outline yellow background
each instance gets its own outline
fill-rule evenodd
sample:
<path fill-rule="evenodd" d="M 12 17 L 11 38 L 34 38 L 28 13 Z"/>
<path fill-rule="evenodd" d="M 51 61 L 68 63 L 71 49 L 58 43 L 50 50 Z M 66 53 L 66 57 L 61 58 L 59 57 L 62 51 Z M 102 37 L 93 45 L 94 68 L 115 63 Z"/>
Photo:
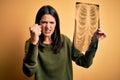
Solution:
<path fill-rule="evenodd" d="M 120 24 L 120 5 L 119 7 L 120 0 L 4 0 L 0 0 L 0 80 L 33 80 L 33 77 L 29 78 L 24 75 L 22 71 L 22 62 L 24 55 L 24 46 L 25 42 L 29 37 L 29 27 L 34 24 L 35 17 L 36 13 L 41 6 L 47 4 L 51 5 L 57 10 L 60 17 L 61 27 L 61 33 L 67 35 L 72 41 L 74 29 L 75 6 L 76 1 L 81 2 L 83 2 L 99 4 L 100 6 L 100 20 L 101 28 L 106 32 L 107 36 L 107 38 L 100 42 L 99 45 L 96 56 L 95 56 L 93 64 L 90 68 L 86 69 L 79 66 L 77 66 L 73 61 L 73 66 L 74 80 L 120 80 L 120 60 L 119 62 L 120 54 L 120 41 L 120 28 L 119 30 Z"/>

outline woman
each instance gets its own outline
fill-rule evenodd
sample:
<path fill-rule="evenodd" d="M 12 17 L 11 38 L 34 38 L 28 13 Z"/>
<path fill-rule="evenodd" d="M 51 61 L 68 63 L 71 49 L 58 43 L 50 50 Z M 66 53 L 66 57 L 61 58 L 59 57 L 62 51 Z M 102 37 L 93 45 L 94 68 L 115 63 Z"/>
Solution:
<path fill-rule="evenodd" d="M 95 55 L 97 48 L 99 38 L 100 39 L 104 38 L 104 35 L 95 34 L 97 33 L 101 33 L 105 34 L 100 29 L 96 32 L 92 39 L 91 43 L 88 50 L 86 51 L 85 55 L 76 49 L 68 37 L 65 36 L 60 34 L 59 22 L 59 18 L 57 13 L 55 9 L 52 7 L 48 5 L 44 6 L 37 12 L 35 23 L 31 28 L 30 26 L 30 39 L 26 41 L 25 48 L 25 53 L 26 53 L 25 57 L 23 61 L 23 71 L 26 75 L 30 77 L 30 76 L 35 75 L 35 80 L 73 80 L 72 59 L 76 64 L 83 67 L 88 68 L 92 63 L 93 58 Z"/>

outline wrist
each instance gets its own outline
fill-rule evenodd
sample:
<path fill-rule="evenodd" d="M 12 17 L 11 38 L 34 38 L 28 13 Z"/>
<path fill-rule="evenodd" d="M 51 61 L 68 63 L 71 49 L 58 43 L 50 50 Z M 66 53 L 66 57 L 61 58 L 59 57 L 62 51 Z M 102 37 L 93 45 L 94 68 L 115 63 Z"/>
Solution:
<path fill-rule="evenodd" d="M 34 40 L 31 38 L 30 37 L 30 42 L 35 45 L 39 44 L 38 43 L 38 40 Z"/>

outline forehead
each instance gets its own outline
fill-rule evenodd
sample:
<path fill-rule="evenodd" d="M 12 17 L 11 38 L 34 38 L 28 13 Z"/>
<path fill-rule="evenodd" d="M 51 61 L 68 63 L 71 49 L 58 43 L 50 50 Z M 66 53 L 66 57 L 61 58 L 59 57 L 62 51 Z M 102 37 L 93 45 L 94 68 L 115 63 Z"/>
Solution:
<path fill-rule="evenodd" d="M 44 20 L 55 21 L 55 19 L 52 15 L 48 14 L 46 14 L 42 16 L 41 20 Z"/>

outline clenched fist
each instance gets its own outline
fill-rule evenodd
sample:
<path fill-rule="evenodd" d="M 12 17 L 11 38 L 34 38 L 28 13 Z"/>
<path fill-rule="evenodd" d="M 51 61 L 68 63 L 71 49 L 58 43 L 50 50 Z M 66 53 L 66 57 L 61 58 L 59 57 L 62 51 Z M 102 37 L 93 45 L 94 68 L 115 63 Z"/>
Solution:
<path fill-rule="evenodd" d="M 41 35 L 41 26 L 37 24 L 35 24 L 29 28 L 30 32 L 30 36 L 31 36 L 30 40 L 32 44 L 36 45 L 37 44 L 39 40 L 39 36 Z"/>

